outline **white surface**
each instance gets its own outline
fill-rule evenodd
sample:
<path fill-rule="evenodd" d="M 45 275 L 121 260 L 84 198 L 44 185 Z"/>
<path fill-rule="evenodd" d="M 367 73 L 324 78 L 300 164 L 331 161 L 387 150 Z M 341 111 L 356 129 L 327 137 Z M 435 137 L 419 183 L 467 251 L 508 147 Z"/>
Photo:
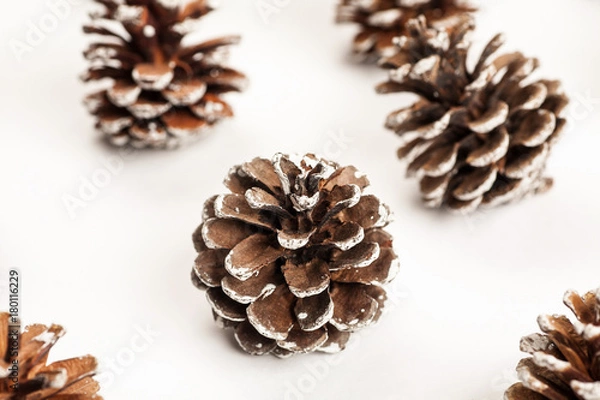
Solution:
<path fill-rule="evenodd" d="M 418 201 L 417 182 L 403 178 L 403 165 L 395 159 L 396 137 L 382 127 L 386 114 L 408 102 L 408 96 L 376 96 L 373 85 L 385 79 L 383 71 L 350 62 L 348 52 L 354 28 L 333 25 L 334 1 L 311 0 L 263 1 L 284 6 L 265 24 L 254 0 L 228 0 L 206 19 L 199 37 L 214 37 L 224 33 L 241 33 L 244 37 L 231 62 L 249 75 L 252 87 L 244 94 L 229 96 L 237 115 L 204 141 L 174 152 L 142 152 L 126 158 L 122 169 L 72 221 L 61 199 L 66 194 L 77 195 L 81 178 L 90 179 L 116 151 L 97 142 L 91 119 L 80 103 L 87 90 L 76 78 L 86 67 L 81 55 L 87 39 L 79 32 L 90 2 L 84 1 L 19 63 L 6 45 L 11 38 L 23 40 L 30 20 L 36 22 L 50 11 L 43 0 L 29 0 L 6 4 L 0 18 L 2 93 L 0 97 L 1 129 L 0 266 L 20 269 L 22 276 L 22 316 L 25 322 L 59 322 L 69 330 L 53 351 L 54 358 L 92 353 L 105 360 L 121 355 L 131 365 L 119 368 L 102 392 L 106 399 L 417 399 L 496 400 L 514 379 L 512 372 L 519 358 L 519 337 L 536 331 L 536 315 L 568 311 L 560 303 L 566 288 L 584 291 L 600 285 L 599 268 L 600 118 L 598 104 L 585 103 L 585 97 L 600 98 L 599 2 L 590 0 L 489 1 L 478 15 L 477 49 L 498 30 L 508 34 L 508 49 L 517 48 L 542 60 L 542 76 L 562 78 L 575 104 L 569 131 L 553 153 L 548 171 L 557 181 L 551 193 L 522 203 L 464 217 L 424 209 Z M 204 199 L 226 189 L 220 184 L 230 166 L 258 155 L 270 156 L 277 151 L 329 153 L 345 164 L 354 164 L 369 175 L 373 188 L 394 210 L 397 220 L 391 227 L 403 265 L 395 287 L 397 303 L 379 325 L 360 335 L 355 346 L 337 357 L 321 354 L 285 359 L 248 357 L 235 348 L 230 334 L 214 326 L 209 305 L 188 279 L 195 253 L 189 236 L 200 222 Z M 126 358 L 131 339 L 136 339 L 136 326 L 150 326 L 161 335 L 131 360 Z M 336 145 L 330 135 L 340 131 L 351 139 Z M 290 395 L 292 385 L 301 391 Z"/>

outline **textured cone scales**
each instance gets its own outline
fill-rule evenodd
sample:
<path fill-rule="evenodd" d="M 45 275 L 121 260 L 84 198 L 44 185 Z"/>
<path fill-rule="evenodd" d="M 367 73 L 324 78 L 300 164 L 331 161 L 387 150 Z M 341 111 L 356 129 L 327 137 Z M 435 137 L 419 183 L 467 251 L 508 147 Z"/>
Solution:
<path fill-rule="evenodd" d="M 425 15 L 433 26 L 444 28 L 450 28 L 455 25 L 469 13 L 476 10 L 476 2 L 463 0 L 342 0 L 338 6 L 336 19 L 338 23 L 357 23 L 360 27 L 360 32 L 354 37 L 353 51 L 357 54 L 370 61 L 376 61 L 397 55 L 401 49 L 393 44 L 396 37 L 407 34 L 408 29 L 407 22 L 421 15 Z"/>
<path fill-rule="evenodd" d="M 88 109 L 97 119 L 97 127 L 112 144 L 119 146 L 129 145 L 135 147 L 171 148 L 199 138 L 214 124 L 225 118 L 233 115 L 231 108 L 222 98 L 223 93 L 243 90 L 247 81 L 243 74 L 226 66 L 229 47 L 240 42 L 237 36 L 224 37 L 193 45 L 181 45 L 182 40 L 194 22 L 212 10 L 210 0 L 194 0 L 189 2 L 158 0 L 94 0 L 102 6 L 101 11 L 92 15 L 92 22 L 84 27 L 84 32 L 100 36 L 99 41 L 91 45 L 84 54 L 90 63 L 90 68 L 83 77 L 83 81 L 108 81 L 109 87 L 88 96 L 86 102 Z"/>
<path fill-rule="evenodd" d="M 576 320 L 572 322 L 565 316 L 553 315 L 543 315 L 538 318 L 538 323 L 543 334 L 534 334 L 521 339 L 521 350 L 532 355 L 520 361 L 517 370 L 521 381 L 508 389 L 505 395 L 505 400 L 600 400 L 600 289 L 582 296 L 573 291 L 566 292 L 563 303 L 576 315 Z"/>
<path fill-rule="evenodd" d="M 566 121 L 560 116 L 568 101 L 557 81 L 532 80 L 531 75 L 538 65 L 538 61 L 516 53 L 494 56 L 504 39 L 499 34 L 485 48 L 474 68 L 470 69 L 466 67 L 469 46 L 468 35 L 473 28 L 472 21 L 466 20 L 452 30 L 435 32 L 420 18 L 411 22 L 412 36 L 398 41 L 399 46 L 410 41 L 425 58 L 412 65 L 401 58 L 387 59 L 385 66 L 390 69 L 388 81 L 378 86 L 378 93 L 412 92 L 421 98 L 412 106 L 393 112 L 386 121 L 386 127 L 396 133 L 402 141 L 398 156 L 408 161 L 408 175 L 419 177 L 422 196 L 426 205 L 432 207 L 445 207 L 465 213 L 472 212 L 480 206 L 493 206 L 545 191 L 551 187 L 552 180 L 543 176 L 546 160 Z"/>
<path fill-rule="evenodd" d="M 54 345 L 65 333 L 64 329 L 58 325 L 47 326 L 37 324 L 26 327 L 24 332 L 20 332 L 20 326 L 11 323 L 12 317 L 7 313 L 0 313 L 0 354 L 4 355 L 0 360 L 0 399 L 38 399 L 103 400 L 97 393 L 100 389 L 98 383 L 92 377 L 96 373 L 97 365 L 96 359 L 89 355 L 81 357 L 58 361 L 47 364 L 49 353 Z M 18 385 L 15 385 L 15 374 L 18 375 Z M 14 365 L 18 365 L 18 372 L 14 372 Z M 11 354 L 18 348 L 18 355 Z"/>
<path fill-rule="evenodd" d="M 315 351 L 334 352 L 344 349 L 351 333 L 378 321 L 387 296 L 382 286 L 394 278 L 398 270 L 397 257 L 392 247 L 392 237 L 383 229 L 388 223 L 389 209 L 374 196 L 363 193 L 369 181 L 353 167 L 343 167 L 311 155 L 296 157 L 278 154 L 271 160 L 258 158 L 232 169 L 225 182 L 231 193 L 213 197 L 205 203 L 203 222 L 193 236 L 198 255 L 192 275 L 193 284 L 204 289 L 217 321 L 225 327 L 234 328 L 236 341 L 245 352 L 257 355 L 271 353 L 279 357 Z"/>

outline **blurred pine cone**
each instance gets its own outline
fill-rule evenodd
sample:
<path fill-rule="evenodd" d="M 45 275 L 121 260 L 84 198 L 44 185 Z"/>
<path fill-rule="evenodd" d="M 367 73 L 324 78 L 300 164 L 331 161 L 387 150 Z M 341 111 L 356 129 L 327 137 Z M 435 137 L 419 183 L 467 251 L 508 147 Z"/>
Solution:
<path fill-rule="evenodd" d="M 102 11 L 92 15 L 92 23 L 84 27 L 84 31 L 89 34 L 100 35 L 101 39 L 89 46 L 84 55 L 90 62 L 90 68 L 81 79 L 88 81 L 109 80 L 110 86 L 87 97 L 86 104 L 89 110 L 97 119 L 97 126 L 111 143 L 118 146 L 129 145 L 136 147 L 171 148 L 201 137 L 202 133 L 222 119 L 233 115 L 232 108 L 221 98 L 224 93 L 243 90 L 247 79 L 240 72 L 226 67 L 229 46 L 239 42 L 239 36 L 224 37 L 193 45 L 182 45 L 182 40 L 188 32 L 192 32 L 196 21 L 214 9 L 210 0 L 194 0 L 182 6 L 182 2 L 162 0 L 93 0 L 102 5 Z"/>
<path fill-rule="evenodd" d="M 578 318 L 573 323 L 564 315 L 543 315 L 538 318 L 538 323 L 544 334 L 535 334 L 522 338 L 520 347 L 522 351 L 529 353 L 532 357 L 522 359 L 517 368 L 520 382 L 507 389 L 505 400 L 600 400 L 600 288 L 594 292 L 590 292 L 582 297 L 572 290 L 565 293 L 564 302 Z"/>
<path fill-rule="evenodd" d="M 552 180 L 543 176 L 546 162 L 551 149 L 565 125 L 561 113 L 568 103 L 559 82 L 544 80 L 532 81 L 531 75 L 538 65 L 538 60 L 515 53 L 493 56 L 504 41 L 500 34 L 488 44 L 472 70 L 467 67 L 467 59 L 470 43 L 466 38 L 474 26 L 467 20 L 449 35 L 440 31 L 442 40 L 426 40 L 433 35 L 423 21 L 413 23 L 420 34 L 412 39 L 422 40 L 421 51 L 424 55 L 431 54 L 415 64 L 396 64 L 390 59 L 385 65 L 390 68 L 389 81 L 377 86 L 378 93 L 412 92 L 421 98 L 413 105 L 390 114 L 386 123 L 387 128 L 396 132 L 402 142 L 398 156 L 408 160 L 408 175 L 420 178 L 421 193 L 427 206 L 434 207 L 444 206 L 463 212 L 471 212 L 481 205 L 492 206 L 519 199 L 527 195 L 545 191 L 552 185 Z"/>
<path fill-rule="evenodd" d="M 336 22 L 341 23 L 356 23 L 360 25 L 360 32 L 354 37 L 353 51 L 369 61 L 378 61 L 382 58 L 387 58 L 396 54 L 401 49 L 394 45 L 394 38 L 407 34 L 407 22 L 423 14 L 433 26 L 442 29 L 449 28 L 455 25 L 469 13 L 477 9 L 474 1 L 462 0 L 342 0 L 337 9 Z"/>
<path fill-rule="evenodd" d="M 197 287 L 205 289 L 216 319 L 226 327 L 234 327 L 236 340 L 246 352 L 257 355 L 272 353 L 280 357 L 315 351 L 335 352 L 343 349 L 351 333 L 376 322 L 382 314 L 386 293 L 382 286 L 393 279 L 398 269 L 397 257 L 392 247 L 392 236 L 383 229 L 388 223 L 389 210 L 377 197 L 362 193 L 370 182 L 353 167 L 344 167 L 308 154 L 298 159 L 277 153 L 272 160 L 258 158 L 232 169 L 224 183 L 232 193 L 213 197 L 205 205 L 203 222 L 194 235 L 194 244 L 199 254 L 191 277 Z"/>
<path fill-rule="evenodd" d="M 20 326 L 8 322 L 12 317 L 7 313 L 0 313 L 0 352 L 3 356 L 0 360 L 0 399 L 29 400 L 55 399 L 68 400 L 103 400 L 97 393 L 100 389 L 98 383 L 91 377 L 96 373 L 97 363 L 95 358 L 89 355 L 55 362 L 47 364 L 49 353 L 54 345 L 65 333 L 64 329 L 58 325 L 48 326 L 37 324 L 26 327 L 24 332 L 20 332 Z M 15 358 L 13 351 L 18 350 L 18 354 Z"/>

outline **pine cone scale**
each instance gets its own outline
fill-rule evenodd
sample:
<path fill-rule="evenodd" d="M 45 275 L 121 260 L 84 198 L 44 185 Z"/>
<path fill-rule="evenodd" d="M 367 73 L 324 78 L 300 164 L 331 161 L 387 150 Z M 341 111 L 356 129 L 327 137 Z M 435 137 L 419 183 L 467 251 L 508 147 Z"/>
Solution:
<path fill-rule="evenodd" d="M 298 262 L 294 260 L 288 259 L 285 264 L 281 267 L 281 271 L 290 290 L 297 298 L 304 298 L 317 295 L 327 289 L 330 283 L 330 271 L 327 264 L 323 260 L 313 259 L 306 262 Z"/>
<path fill-rule="evenodd" d="M 273 235 L 258 234 L 257 233 L 239 242 L 228 254 L 224 262 L 226 271 L 233 276 L 243 281 L 248 279 L 254 274 L 260 271 L 261 268 L 275 261 L 281 257 L 286 253 L 285 249 L 272 247 Z"/>
<path fill-rule="evenodd" d="M 226 276 L 226 272 L 221 268 L 228 253 L 228 251 L 218 251 L 205 250 L 200 252 L 195 262 L 197 267 L 194 270 L 198 278 L 205 285 L 209 287 L 219 287 L 222 280 Z M 202 269 L 198 267 L 202 265 Z"/>
<path fill-rule="evenodd" d="M 328 338 L 327 328 L 318 328 L 320 329 L 312 330 L 292 329 L 287 335 L 285 339 L 275 341 L 278 347 L 293 353 L 308 353 L 314 351 L 327 342 Z"/>
<path fill-rule="evenodd" d="M 248 321 L 244 321 L 236 326 L 234 335 L 237 342 L 244 351 L 252 355 L 261 355 L 268 354 L 277 348 L 277 343 L 273 340 L 266 337 L 258 333 Z"/>
<path fill-rule="evenodd" d="M 211 287 L 206 292 L 206 297 L 214 312 L 221 317 L 229 321 L 238 322 L 243 322 L 246 318 L 246 306 L 233 300 L 225 294 L 220 287 Z"/>
<path fill-rule="evenodd" d="M 260 334 L 268 338 L 276 340 L 282 340 L 286 338 L 294 325 L 294 316 L 293 312 L 294 300 L 293 294 L 287 289 L 285 285 L 280 285 L 271 293 L 263 296 L 248 306 L 247 313 L 248 320 Z"/>
<path fill-rule="evenodd" d="M 222 286 L 222 290 L 231 298 L 236 301 L 243 304 L 249 304 L 257 300 L 259 297 L 269 295 L 282 283 L 282 279 L 277 276 L 278 268 L 276 263 L 272 263 L 259 270 L 257 274 L 244 281 L 238 279 L 230 275 L 223 275 L 220 281 Z"/>
<path fill-rule="evenodd" d="M 297 299 L 294 309 L 294 313 L 296 317 L 301 330 L 308 332 L 316 330 L 324 326 L 331 318 L 333 316 L 334 304 L 327 290 L 325 290 L 317 294 L 305 297 L 301 297 Z"/>
<path fill-rule="evenodd" d="M 373 297 L 369 296 L 365 289 L 360 285 L 349 283 L 336 283 L 332 284 L 331 297 L 336 306 L 330 323 L 335 326 L 338 330 L 345 332 L 353 332 L 369 325 L 376 316 L 379 305 L 377 301 Z"/>
<path fill-rule="evenodd" d="M 469 152 L 466 158 L 466 163 L 473 167 L 479 168 L 489 166 L 501 160 L 508 151 L 510 143 L 510 137 L 506 129 L 503 128 L 497 129 L 489 133 L 485 141 L 479 146 Z"/>
<path fill-rule="evenodd" d="M 214 205 L 214 212 L 216 217 L 226 219 L 234 219 L 239 220 L 256 227 L 272 230 L 276 229 L 274 225 L 274 219 L 264 215 L 257 209 L 251 207 L 244 195 L 238 194 L 230 194 L 228 195 L 222 195 L 216 198 Z"/>

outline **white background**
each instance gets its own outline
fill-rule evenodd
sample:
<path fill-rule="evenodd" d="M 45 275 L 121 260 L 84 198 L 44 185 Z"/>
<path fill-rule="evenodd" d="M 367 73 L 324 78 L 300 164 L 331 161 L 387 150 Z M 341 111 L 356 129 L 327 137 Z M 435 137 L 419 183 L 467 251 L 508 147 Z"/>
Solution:
<path fill-rule="evenodd" d="M 512 372 L 520 357 L 519 337 L 535 331 L 537 314 L 567 312 L 560 300 L 568 287 L 583 291 L 599 286 L 600 110 L 595 98 L 600 98 L 599 2 L 591 0 L 521 0 L 489 1 L 478 14 L 477 51 L 496 31 L 508 34 L 507 50 L 517 48 L 542 60 L 540 76 L 561 78 L 572 98 L 571 125 L 552 155 L 548 172 L 557 181 L 551 193 L 516 204 L 463 217 L 425 209 L 419 203 L 417 183 L 404 178 L 404 166 L 395 158 L 396 138 L 382 127 L 386 114 L 411 100 L 403 95 L 377 96 L 372 88 L 386 76 L 375 67 L 356 64 L 348 54 L 355 27 L 334 25 L 334 0 L 291 0 L 266 20 L 259 13 L 256 0 L 225 0 L 221 8 L 206 18 L 199 39 L 235 32 L 243 35 L 243 43 L 233 50 L 232 64 L 247 73 L 252 83 L 247 92 L 229 97 L 238 116 L 220 126 L 207 139 L 181 150 L 141 152 L 125 158 L 122 170 L 71 218 L 62 201 L 65 194 L 77 196 L 82 179 L 91 179 L 117 151 L 102 144 L 93 130 L 93 121 L 80 103 L 87 90 L 77 79 L 86 66 L 81 54 L 88 39 L 80 32 L 91 3 L 83 1 L 19 61 L 9 47 L 10 39 L 24 41 L 30 21 L 36 24 L 51 12 L 44 0 L 10 1 L 1 12 L 0 177 L 0 264 L 5 281 L 7 268 L 19 268 L 22 276 L 22 317 L 25 322 L 61 323 L 69 332 L 52 351 L 55 359 L 91 353 L 104 360 L 119 357 L 132 363 L 105 376 L 105 399 L 400 399 L 497 400 L 515 378 Z M 258 155 L 270 157 L 277 151 L 326 153 L 346 164 L 354 164 L 370 176 L 373 190 L 395 210 L 396 222 L 390 226 L 402 264 L 390 313 L 375 327 L 358 336 L 354 347 L 336 357 L 318 354 L 284 360 L 246 356 L 232 344 L 231 334 L 216 327 L 204 295 L 192 286 L 188 276 L 195 256 L 190 237 L 200 221 L 204 199 L 225 190 L 221 183 L 229 167 Z M 131 361 L 126 356 L 137 325 L 162 333 Z M 338 144 L 331 141 L 342 133 L 346 139 Z"/>

